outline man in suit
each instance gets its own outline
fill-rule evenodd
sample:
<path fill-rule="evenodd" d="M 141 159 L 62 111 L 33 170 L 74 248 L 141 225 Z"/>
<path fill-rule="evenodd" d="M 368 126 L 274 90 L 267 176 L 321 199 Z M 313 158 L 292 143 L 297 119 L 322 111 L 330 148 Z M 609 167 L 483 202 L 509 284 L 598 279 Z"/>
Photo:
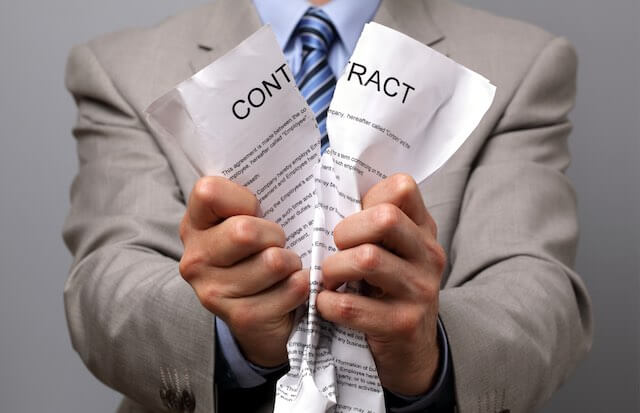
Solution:
<path fill-rule="evenodd" d="M 550 397 L 590 347 L 592 330 L 589 299 L 583 284 L 573 270 L 577 230 L 574 194 L 564 172 L 568 165 L 567 138 L 571 127 L 567 119 L 575 94 L 575 55 L 569 43 L 531 26 L 460 6 L 447 0 L 364 1 L 355 6 L 336 0 L 316 2 L 338 33 L 326 60 L 336 74 L 347 60 L 364 22 L 370 19 L 403 32 L 489 78 L 498 88 L 493 106 L 470 138 L 443 168 L 419 185 L 401 174 L 379 183 L 363 198 L 363 211 L 344 220 L 334 233 L 340 252 L 323 264 L 328 287 L 318 298 L 318 309 L 326 319 L 365 331 L 392 411 L 451 410 L 454 401 L 460 412 L 529 411 Z M 293 254 L 283 248 L 282 229 L 257 217 L 256 200 L 248 191 L 220 178 L 198 178 L 176 143 L 152 132 L 141 114 L 153 100 L 245 39 L 264 22 L 271 23 L 295 73 L 302 49 L 295 35 L 296 22 L 310 5 L 300 1 L 283 5 L 270 1 L 220 0 L 170 19 L 153 28 L 110 34 L 73 49 L 67 69 L 67 84 L 79 107 L 76 129 L 80 167 L 72 188 L 72 204 L 63 235 L 76 260 L 64 291 L 67 317 L 74 346 L 96 377 L 126 396 L 120 411 L 214 411 L 214 386 L 221 406 L 239 409 L 249 399 L 266 412 L 273 401 L 273 382 L 286 368 L 285 342 L 292 325 L 291 311 L 307 297 L 307 274 Z M 334 293 L 331 288 L 349 279 L 365 279 L 377 293 L 363 297 Z"/>

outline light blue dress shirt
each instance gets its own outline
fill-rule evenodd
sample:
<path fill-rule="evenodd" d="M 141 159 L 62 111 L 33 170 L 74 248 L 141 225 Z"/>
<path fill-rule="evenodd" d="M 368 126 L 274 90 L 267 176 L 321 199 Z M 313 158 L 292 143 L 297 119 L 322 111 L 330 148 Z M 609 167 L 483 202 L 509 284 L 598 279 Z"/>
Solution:
<path fill-rule="evenodd" d="M 365 24 L 373 19 L 381 0 L 333 0 L 325 5 L 319 7 L 328 15 L 336 28 L 338 37 L 329 52 L 328 61 L 331 68 L 338 79 L 341 75 L 356 45 Z M 253 0 L 263 24 L 270 24 L 293 73 L 299 70 L 302 58 L 302 45 L 300 39 L 293 35 L 298 22 L 310 6 L 308 0 L 288 0 L 285 7 L 282 0 Z M 230 370 L 218 374 L 226 380 L 233 382 L 233 388 L 252 388 L 265 383 L 265 376 L 283 369 L 280 367 L 269 369 L 253 365 L 244 358 L 226 324 L 221 319 L 216 318 L 216 332 L 219 355 L 224 358 L 221 368 Z M 400 408 L 391 408 L 394 413 L 412 413 L 429 409 L 444 393 L 446 397 L 453 397 L 452 390 L 447 388 L 451 382 L 451 365 L 446 334 L 440 320 L 438 320 L 438 337 L 440 348 L 440 358 L 439 375 L 433 388 L 423 396 L 410 397 L 394 396 L 403 402 L 404 406 Z"/>
<path fill-rule="evenodd" d="M 328 15 L 337 30 L 338 36 L 335 43 L 329 52 L 328 61 L 335 76 L 339 78 L 355 47 L 365 24 L 373 19 L 381 0 L 334 0 L 320 7 Z M 254 0 L 254 4 L 263 23 L 271 25 L 277 40 L 287 59 L 289 65 L 293 73 L 297 73 L 300 67 L 302 56 L 302 44 L 299 38 L 293 36 L 295 28 L 301 18 L 310 6 L 308 0 L 289 0 L 285 2 L 281 0 Z"/>

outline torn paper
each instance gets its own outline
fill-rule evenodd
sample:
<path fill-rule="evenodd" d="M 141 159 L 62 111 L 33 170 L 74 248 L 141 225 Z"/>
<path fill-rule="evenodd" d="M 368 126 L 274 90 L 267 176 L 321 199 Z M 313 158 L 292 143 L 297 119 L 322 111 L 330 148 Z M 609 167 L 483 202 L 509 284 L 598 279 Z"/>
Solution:
<path fill-rule="evenodd" d="M 395 173 L 408 173 L 419 183 L 444 164 L 474 130 L 492 103 L 495 88 L 488 80 L 419 42 L 403 34 L 376 23 L 369 23 L 365 27 L 352 56 L 337 84 L 327 119 L 330 148 L 323 156 L 316 170 L 317 205 L 314 219 L 311 270 L 311 290 L 308 315 L 301 322 L 289 342 L 291 372 L 278 382 L 275 412 L 385 412 L 384 400 L 374 361 L 363 334 L 322 320 L 315 312 L 315 300 L 322 284 L 321 266 L 324 259 L 337 249 L 331 235 L 339 220 L 361 210 L 361 198 L 375 183 Z M 345 289 L 357 290 L 357 285 L 346 285 Z"/>
<path fill-rule="evenodd" d="M 363 334 L 322 320 L 315 311 L 315 298 L 322 287 L 322 261 L 336 249 L 332 235 L 333 228 L 343 218 L 360 210 L 360 199 L 373 184 L 396 172 L 408 173 L 420 182 L 440 167 L 460 146 L 475 128 L 492 102 L 495 89 L 487 80 L 415 40 L 381 25 L 371 23 L 366 25 L 352 57 L 339 80 L 330 107 L 327 123 L 331 148 L 320 158 L 319 134 L 313 115 L 295 86 L 290 71 L 270 29 L 262 28 L 236 48 L 161 98 L 148 109 L 148 119 L 153 129 L 176 138 L 194 166 L 202 175 L 220 175 L 247 186 L 259 199 L 265 217 L 282 225 L 287 236 L 287 246 L 302 256 L 303 264 L 311 269 L 310 297 L 307 306 L 298 310 L 300 320 L 288 343 L 290 371 L 277 384 L 275 412 L 384 412 L 384 398 L 374 362 Z M 357 292 L 358 284 L 342 286 L 342 290 Z"/>
<path fill-rule="evenodd" d="M 235 48 L 153 103 L 147 110 L 147 119 L 154 130 L 176 139 L 197 171 L 204 176 L 223 176 L 250 189 L 259 200 L 263 217 L 281 225 L 287 237 L 286 246 L 301 256 L 303 264 L 307 268 L 310 262 L 311 236 L 310 227 L 313 220 L 314 191 L 313 168 L 320 158 L 320 138 L 314 116 L 299 92 L 289 68 L 271 29 L 267 25 Z"/>

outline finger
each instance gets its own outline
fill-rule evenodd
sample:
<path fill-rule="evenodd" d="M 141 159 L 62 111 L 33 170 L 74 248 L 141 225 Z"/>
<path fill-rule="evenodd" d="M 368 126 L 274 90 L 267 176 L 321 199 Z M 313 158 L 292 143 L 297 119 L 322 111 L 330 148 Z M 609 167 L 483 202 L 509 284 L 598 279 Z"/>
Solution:
<path fill-rule="evenodd" d="M 202 230 L 210 227 L 216 224 L 225 218 L 236 215 L 246 215 L 257 216 L 259 212 L 259 204 L 257 198 L 248 189 L 225 178 L 219 177 L 203 177 L 197 181 L 192 191 L 188 202 L 187 213 L 190 225 L 194 228 Z"/>
<path fill-rule="evenodd" d="M 396 206 L 392 204 L 386 203 L 373 206 L 360 212 L 347 217 L 340 222 L 334 229 L 334 240 L 337 247 L 343 250 L 367 243 L 380 243 L 386 248 L 400 256 L 409 259 L 424 256 L 424 235 L 415 223 Z"/>
<path fill-rule="evenodd" d="M 334 290 L 346 282 L 363 281 L 377 288 L 377 296 L 399 296 L 406 295 L 410 290 L 403 275 L 414 272 L 410 263 L 400 258 L 378 246 L 371 244 L 363 244 L 331 255 L 322 263 L 323 282 L 325 289 Z"/>
<path fill-rule="evenodd" d="M 325 319 L 334 323 L 351 328 L 369 335 L 380 336 L 390 336 L 398 321 L 396 315 L 398 311 L 402 311 L 405 307 L 396 302 L 381 300 L 349 293 L 343 293 L 327 290 L 323 290 L 318 295 L 316 301 L 316 307 L 321 316 Z"/>
<path fill-rule="evenodd" d="M 281 226 L 273 222 L 251 216 L 241 215 L 230 217 L 218 225 L 196 235 L 193 239 L 205 248 L 204 254 L 208 257 L 207 264 L 220 267 L 228 267 L 239 261 L 270 247 L 284 247 L 286 239 L 284 232 Z"/>
<path fill-rule="evenodd" d="M 304 303 L 309 294 L 309 269 L 304 269 L 293 273 L 268 289 L 247 297 L 224 299 L 221 307 L 223 319 L 230 325 L 239 330 L 248 330 L 257 326 L 264 328 L 266 324 L 280 319 Z"/>
<path fill-rule="evenodd" d="M 419 226 L 428 225 L 435 235 L 436 226 L 425 206 L 418 186 L 413 178 L 406 174 L 396 174 L 385 179 L 372 187 L 365 195 L 362 200 L 363 210 L 379 204 L 388 203 L 395 205 L 399 208 L 413 221 Z"/>
<path fill-rule="evenodd" d="M 294 310 L 305 302 L 309 293 L 309 270 L 295 272 L 287 278 L 266 291 L 253 296 L 227 300 L 230 306 L 228 317 L 226 321 L 248 360 L 255 364 L 267 367 L 280 365 L 287 359 L 286 342 L 292 331 L 295 327 Z"/>
<path fill-rule="evenodd" d="M 270 247 L 228 268 L 216 271 L 212 274 L 216 277 L 215 282 L 219 285 L 221 290 L 220 294 L 230 298 L 239 298 L 254 295 L 267 289 L 286 278 L 295 272 L 302 269 L 302 262 L 296 253 L 287 249 L 275 247 Z"/>

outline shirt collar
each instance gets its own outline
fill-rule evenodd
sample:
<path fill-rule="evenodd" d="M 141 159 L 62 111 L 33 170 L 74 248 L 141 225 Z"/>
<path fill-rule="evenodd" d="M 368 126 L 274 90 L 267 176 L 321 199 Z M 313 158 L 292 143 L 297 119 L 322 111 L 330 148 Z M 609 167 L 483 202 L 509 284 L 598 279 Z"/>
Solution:
<path fill-rule="evenodd" d="M 333 0 L 320 8 L 325 11 L 335 26 L 343 46 L 351 53 L 354 49 L 357 41 L 365 24 L 372 19 L 379 5 L 380 0 Z M 290 0 L 285 3 L 281 0 L 254 0 L 254 3 L 263 23 L 271 25 L 280 46 L 283 50 L 289 41 L 299 20 L 311 5 L 307 0 Z"/>

